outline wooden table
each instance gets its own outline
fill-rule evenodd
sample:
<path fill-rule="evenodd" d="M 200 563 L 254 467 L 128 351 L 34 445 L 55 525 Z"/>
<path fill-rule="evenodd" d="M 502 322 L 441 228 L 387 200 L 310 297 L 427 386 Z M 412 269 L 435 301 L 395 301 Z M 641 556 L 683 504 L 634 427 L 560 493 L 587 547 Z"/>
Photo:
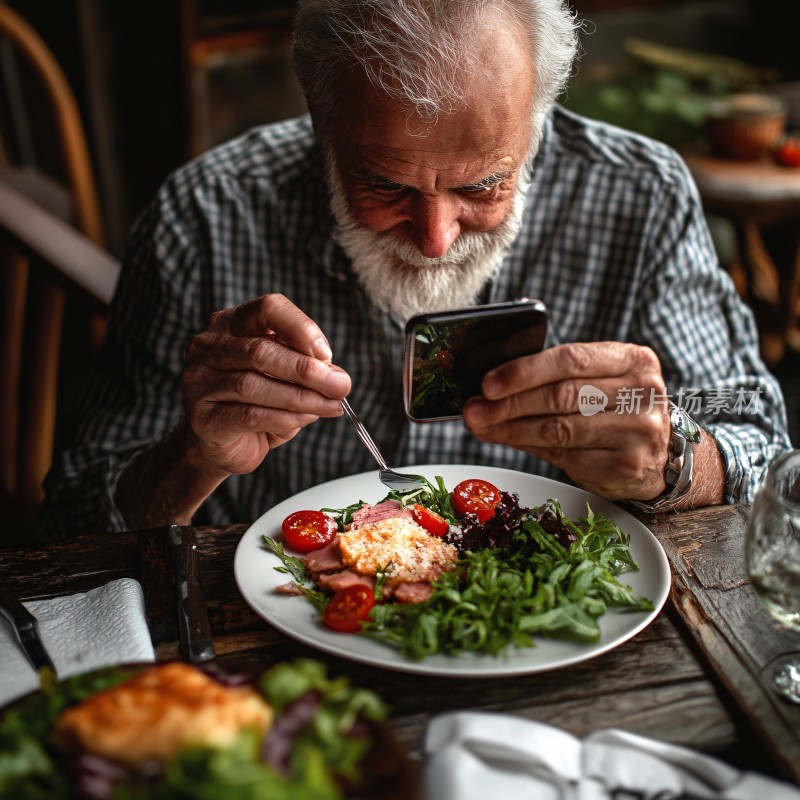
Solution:
<path fill-rule="evenodd" d="M 185 542 L 198 548 L 202 582 L 219 660 L 262 666 L 303 654 L 326 662 L 332 674 L 348 674 L 355 683 L 375 689 L 392 705 L 392 727 L 413 754 L 419 755 L 425 725 L 431 714 L 456 709 L 481 709 L 505 712 L 557 725 L 580 737 L 600 727 L 615 727 L 715 754 L 740 767 L 762 771 L 800 783 L 800 708 L 777 699 L 765 686 L 760 669 L 777 654 L 800 646 L 789 634 L 777 632 L 751 592 L 743 573 L 742 542 L 746 508 L 720 507 L 642 519 L 660 539 L 673 566 L 672 600 L 649 627 L 624 645 L 585 663 L 545 673 L 517 677 L 470 679 L 425 676 L 378 669 L 316 651 L 290 639 L 259 618 L 239 595 L 233 577 L 233 555 L 246 526 L 183 528 Z M 83 591 L 123 576 L 137 577 L 144 587 L 149 624 L 159 660 L 179 656 L 172 552 L 165 529 L 79 537 L 67 543 L 27 550 L 0 550 L 0 583 L 27 600 Z"/>

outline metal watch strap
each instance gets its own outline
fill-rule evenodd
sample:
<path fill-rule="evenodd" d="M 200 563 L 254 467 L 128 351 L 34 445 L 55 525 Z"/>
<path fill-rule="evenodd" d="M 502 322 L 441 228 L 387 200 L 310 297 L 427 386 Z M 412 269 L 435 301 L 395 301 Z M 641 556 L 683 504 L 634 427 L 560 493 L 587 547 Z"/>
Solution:
<path fill-rule="evenodd" d="M 672 430 L 668 457 L 664 477 L 667 487 L 662 494 L 650 501 L 628 500 L 631 504 L 648 513 L 654 513 L 672 508 L 692 488 L 694 445 L 700 442 L 701 434 L 700 426 L 681 408 L 670 402 L 670 421 Z"/>

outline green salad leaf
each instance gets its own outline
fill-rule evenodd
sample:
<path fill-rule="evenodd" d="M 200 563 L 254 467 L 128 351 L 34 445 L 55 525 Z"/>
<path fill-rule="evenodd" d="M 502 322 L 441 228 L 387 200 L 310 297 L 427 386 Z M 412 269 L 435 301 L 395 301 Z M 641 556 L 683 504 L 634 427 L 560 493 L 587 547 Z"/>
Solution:
<path fill-rule="evenodd" d="M 302 767 L 308 760 L 308 752 L 321 751 L 328 765 L 335 765 L 336 774 L 352 781 L 358 779 L 359 765 L 370 745 L 367 739 L 347 736 L 358 719 L 376 721 L 385 719 L 388 709 L 372 691 L 351 687 L 348 679 L 343 676 L 333 679 L 327 678 L 322 663 L 307 659 L 299 659 L 289 664 L 278 665 L 263 676 L 260 687 L 277 713 L 310 691 L 320 698 L 320 706 L 312 722 L 295 741 L 293 766 Z"/>
<path fill-rule="evenodd" d="M 450 523 L 457 524 L 459 520 L 453 505 L 451 492 L 446 487 L 443 480 L 440 476 L 436 476 L 434 484 L 425 479 L 425 485 L 419 489 L 404 493 L 399 493 L 391 490 L 385 499 L 393 499 L 399 501 L 403 507 L 415 504 L 419 504 L 436 512 Z"/>
<path fill-rule="evenodd" d="M 222 748 L 200 747 L 189 747 L 167 765 L 163 777 L 155 784 L 128 783 L 119 785 L 114 794 L 115 800 L 237 800 L 307 800 L 312 797 L 321 800 L 342 800 L 343 796 L 329 770 L 323 753 L 315 749 L 309 750 L 302 759 L 301 768 L 288 777 L 284 777 L 259 760 L 259 737 L 252 732 L 243 731 L 230 746 Z"/>
<path fill-rule="evenodd" d="M 264 547 L 278 557 L 282 563 L 283 567 L 275 567 L 276 571 L 291 575 L 305 597 L 321 612 L 328 600 L 328 596 L 322 591 L 315 589 L 306 566 L 302 559 L 286 554 L 283 544 L 268 536 L 262 536 Z"/>
<path fill-rule="evenodd" d="M 454 510 L 451 493 L 446 487 L 442 478 L 437 476 L 434 484 L 422 476 L 424 483 L 419 489 L 402 493 L 392 490 L 382 499 L 398 501 L 404 507 L 418 503 L 437 512 L 449 522 L 458 523 L 459 519 Z M 361 500 L 342 508 L 334 508 L 326 507 L 319 509 L 335 518 L 338 522 L 340 532 L 353 521 L 353 514 L 365 505 L 366 501 Z"/>

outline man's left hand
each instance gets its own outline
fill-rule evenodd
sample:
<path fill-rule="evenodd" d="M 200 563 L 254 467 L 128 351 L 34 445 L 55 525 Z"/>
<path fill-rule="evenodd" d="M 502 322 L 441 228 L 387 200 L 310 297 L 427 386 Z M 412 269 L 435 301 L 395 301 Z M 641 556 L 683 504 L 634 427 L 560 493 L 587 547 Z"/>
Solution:
<path fill-rule="evenodd" d="M 564 470 L 573 481 L 587 490 L 613 500 L 628 499 L 650 500 L 665 490 L 664 473 L 671 433 L 668 399 L 659 361 L 651 348 L 630 344 L 610 342 L 562 345 L 506 363 L 490 372 L 482 381 L 483 397 L 470 399 L 464 406 L 465 423 L 471 432 L 482 441 L 501 443 L 532 453 Z M 608 398 L 604 412 L 589 415 L 578 410 L 581 387 L 593 387 Z"/>

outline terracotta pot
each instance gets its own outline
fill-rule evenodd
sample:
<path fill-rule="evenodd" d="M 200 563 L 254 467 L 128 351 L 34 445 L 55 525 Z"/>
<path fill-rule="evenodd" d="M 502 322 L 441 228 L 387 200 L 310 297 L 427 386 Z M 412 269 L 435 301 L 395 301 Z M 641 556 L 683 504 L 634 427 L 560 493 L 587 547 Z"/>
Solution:
<path fill-rule="evenodd" d="M 784 132 L 786 124 L 786 111 L 784 103 L 778 97 L 762 94 L 738 94 L 710 103 L 706 125 L 706 133 L 713 152 L 719 155 L 744 160 L 757 160 L 763 157 L 778 143 Z"/>

